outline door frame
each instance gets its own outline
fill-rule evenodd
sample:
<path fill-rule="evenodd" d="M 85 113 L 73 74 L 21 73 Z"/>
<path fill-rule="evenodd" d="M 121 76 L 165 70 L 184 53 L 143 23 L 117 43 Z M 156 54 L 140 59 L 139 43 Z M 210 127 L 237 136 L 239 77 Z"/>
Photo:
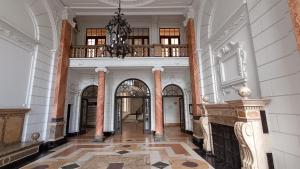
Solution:
<path fill-rule="evenodd" d="M 182 132 L 185 132 L 186 130 L 186 123 L 185 119 L 186 121 L 185 114 L 185 102 L 184 95 L 183 91 L 181 87 L 175 84 L 170 84 L 166 86 L 163 89 L 162 97 L 163 97 L 162 103 L 163 109 L 163 126 L 165 126 L 165 121 L 164 116 L 165 118 L 164 105 L 164 98 L 169 98 L 167 97 L 175 98 L 179 98 L 179 104 L 178 102 L 179 106 L 180 120 L 180 128 Z M 174 86 L 181 90 L 182 95 L 165 95 L 164 92 L 167 87 L 171 87 L 169 86 Z M 183 106 L 181 110 L 181 105 L 180 100 L 182 100 L 182 106 Z M 183 121 L 183 125 L 182 123 Z"/>
<path fill-rule="evenodd" d="M 116 127 L 117 127 L 118 119 L 118 99 L 121 99 L 121 105 L 123 104 L 122 101 L 123 98 L 141 98 L 145 100 L 150 100 L 148 101 L 149 103 L 148 107 L 149 115 L 149 130 L 145 130 L 145 113 L 143 116 L 143 132 L 149 134 L 147 133 L 151 133 L 151 121 L 152 123 L 151 116 L 151 93 L 150 89 L 147 84 L 143 81 L 139 79 L 134 78 L 130 78 L 123 81 L 118 85 L 115 91 L 114 106 L 114 132 L 122 134 L 123 120 L 121 119 L 119 123 L 120 127 L 119 131 Z M 142 83 L 146 87 L 148 92 L 149 92 L 149 95 L 141 96 L 118 96 L 118 90 L 122 85 L 124 83 L 128 81 L 132 81 L 133 80 L 138 81 Z M 122 119 L 122 111 L 120 111 L 120 116 Z"/>

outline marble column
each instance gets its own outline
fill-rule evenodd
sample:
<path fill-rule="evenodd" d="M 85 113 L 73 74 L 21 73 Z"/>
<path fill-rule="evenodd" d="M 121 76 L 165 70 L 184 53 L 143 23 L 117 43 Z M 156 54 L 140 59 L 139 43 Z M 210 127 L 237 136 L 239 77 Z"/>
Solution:
<path fill-rule="evenodd" d="M 163 133 L 164 135 L 163 126 L 163 116 L 162 99 L 162 91 L 161 76 L 161 72 L 162 72 L 165 70 L 161 67 L 154 67 L 152 70 L 153 74 L 154 72 L 155 90 L 155 128 L 155 139 L 156 141 L 160 141 L 163 140 Z"/>
<path fill-rule="evenodd" d="M 51 117 L 50 128 L 49 141 L 56 141 L 64 138 L 64 116 L 65 102 L 67 86 L 67 79 L 69 63 L 69 57 L 71 53 L 71 37 L 72 27 L 70 23 L 66 20 L 62 21 L 61 35 L 60 44 L 59 49 L 60 47 L 60 53 L 58 58 L 58 62 L 56 75 L 55 80 L 55 86 L 54 103 L 52 112 Z"/>
<path fill-rule="evenodd" d="M 104 141 L 103 129 L 104 127 L 104 113 L 105 95 L 105 78 L 107 70 L 106 68 L 96 68 L 96 70 L 95 70 L 98 74 L 98 89 L 97 104 L 96 121 L 95 140 L 95 141 L 102 142 Z"/>
<path fill-rule="evenodd" d="M 299 18 L 300 14 L 300 0 L 289 0 L 288 3 L 289 3 L 291 18 L 294 28 L 294 31 L 297 43 L 298 49 L 300 52 L 300 16 Z"/>
<path fill-rule="evenodd" d="M 201 113 L 201 106 L 200 108 L 201 100 L 201 90 L 200 77 L 200 73 L 198 57 L 196 49 L 196 42 L 195 38 L 196 36 L 195 32 L 194 19 L 190 18 L 189 17 L 187 24 L 187 33 L 188 53 L 189 58 L 190 76 L 191 81 L 192 99 L 192 112 L 194 116 L 200 117 Z"/>
<path fill-rule="evenodd" d="M 200 74 L 199 61 L 198 54 L 196 50 L 196 42 L 195 37 L 196 39 L 194 20 L 193 18 L 189 18 L 187 21 L 186 30 L 187 28 L 187 37 L 188 53 L 189 59 L 190 77 L 191 81 L 192 101 L 192 112 L 194 121 L 193 122 L 193 140 L 198 146 L 202 147 L 203 141 L 204 139 L 203 132 L 202 128 L 204 127 L 200 118 L 202 114 L 201 107 L 202 100 L 201 98 L 202 92 L 201 94 Z"/>

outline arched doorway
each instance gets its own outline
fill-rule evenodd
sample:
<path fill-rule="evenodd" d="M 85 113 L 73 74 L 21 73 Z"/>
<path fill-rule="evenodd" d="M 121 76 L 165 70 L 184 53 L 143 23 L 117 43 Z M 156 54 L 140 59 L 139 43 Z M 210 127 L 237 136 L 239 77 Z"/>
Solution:
<path fill-rule="evenodd" d="M 148 86 L 142 81 L 137 79 L 129 79 L 122 82 L 117 88 L 115 94 L 115 112 L 114 129 L 116 133 L 122 133 L 122 127 L 136 127 L 140 131 L 144 133 L 151 133 L 151 120 L 150 109 L 151 105 L 150 98 L 150 90 Z"/>
<path fill-rule="evenodd" d="M 96 116 L 97 98 L 98 88 L 96 85 L 93 85 L 86 87 L 83 91 L 81 95 L 81 99 L 80 118 L 80 133 L 86 133 L 88 129 L 92 129 L 95 128 L 96 122 Z"/>
<path fill-rule="evenodd" d="M 184 95 L 182 89 L 178 86 L 174 84 L 170 84 L 163 89 L 163 101 L 164 121 L 164 125 L 167 126 L 180 126 L 181 130 L 184 131 L 185 131 L 185 122 L 184 103 Z"/>

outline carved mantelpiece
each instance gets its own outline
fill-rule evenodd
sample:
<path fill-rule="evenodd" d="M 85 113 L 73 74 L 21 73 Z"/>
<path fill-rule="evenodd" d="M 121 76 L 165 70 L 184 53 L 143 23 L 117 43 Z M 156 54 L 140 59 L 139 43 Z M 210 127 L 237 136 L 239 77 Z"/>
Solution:
<path fill-rule="evenodd" d="M 266 154 L 269 150 L 269 145 L 266 138 L 266 134 L 263 133 L 260 112 L 267 105 L 269 101 L 267 100 L 252 99 L 246 100 L 241 100 L 229 101 L 223 104 L 203 104 L 202 107 L 204 112 L 206 112 L 208 119 L 208 124 L 212 123 L 225 125 L 234 127 L 235 134 L 239 143 L 241 157 L 242 169 L 268 169 Z M 203 137 L 205 138 L 204 142 L 211 142 L 210 136 L 209 138 Z M 211 136 L 211 133 L 207 134 Z"/>
<path fill-rule="evenodd" d="M 30 109 L 0 109 L 0 147 L 3 146 L 19 143 L 21 142 L 21 138 L 23 129 L 23 125 L 25 116 L 26 113 L 30 111 Z"/>
<path fill-rule="evenodd" d="M 21 142 L 24 121 L 25 115 L 31 110 L 22 108 L 20 109 L 0 109 L 0 168 L 14 162 L 26 157 L 33 155 L 39 152 L 39 146 L 40 146 L 42 142 L 38 141 L 32 142 Z"/>

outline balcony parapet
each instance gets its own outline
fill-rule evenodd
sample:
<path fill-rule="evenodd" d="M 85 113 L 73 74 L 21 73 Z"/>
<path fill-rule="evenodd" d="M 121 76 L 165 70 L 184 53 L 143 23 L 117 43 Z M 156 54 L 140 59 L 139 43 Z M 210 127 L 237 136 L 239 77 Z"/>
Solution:
<path fill-rule="evenodd" d="M 188 57 L 187 52 L 187 46 L 186 44 L 182 45 L 168 45 L 155 44 L 151 45 L 130 45 L 132 52 L 125 57 Z M 84 45 L 80 46 L 76 45 L 78 46 L 72 46 L 71 49 L 71 54 L 70 58 L 96 58 L 111 57 L 110 53 L 106 50 L 107 46 L 108 45 L 98 45 L 90 46 Z"/>
<path fill-rule="evenodd" d="M 100 58 L 70 58 L 69 68 L 94 68 L 98 67 L 117 68 L 137 68 L 139 67 L 144 68 L 149 67 L 149 68 L 157 66 L 164 67 L 166 67 L 187 68 L 189 65 L 189 58 L 187 57 L 127 57 L 124 59 L 106 57 Z"/>

